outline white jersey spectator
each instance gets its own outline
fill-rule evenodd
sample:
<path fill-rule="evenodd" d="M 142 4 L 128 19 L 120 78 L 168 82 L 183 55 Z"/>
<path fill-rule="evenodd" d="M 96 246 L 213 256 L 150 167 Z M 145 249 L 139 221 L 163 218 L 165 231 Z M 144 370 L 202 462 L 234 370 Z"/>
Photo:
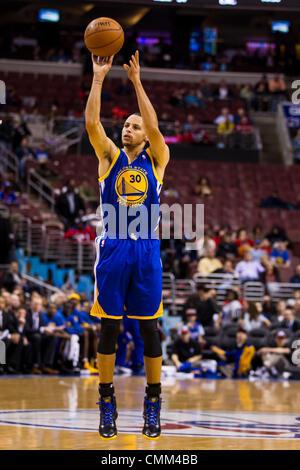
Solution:
<path fill-rule="evenodd" d="M 244 259 L 244 260 L 239 262 L 236 266 L 235 271 L 235 275 L 236 275 L 240 278 L 242 282 L 251 281 L 258 281 L 259 279 L 260 273 L 264 272 L 264 268 L 261 264 L 261 263 L 257 261 L 253 261 L 253 258 L 251 252 L 246 252 Z"/>

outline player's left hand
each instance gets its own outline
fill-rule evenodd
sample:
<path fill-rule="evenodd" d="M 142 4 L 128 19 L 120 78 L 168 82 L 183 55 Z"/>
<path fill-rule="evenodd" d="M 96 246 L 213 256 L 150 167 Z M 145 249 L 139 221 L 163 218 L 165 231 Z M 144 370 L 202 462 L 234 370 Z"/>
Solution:
<path fill-rule="evenodd" d="M 139 55 L 139 51 L 137 50 L 134 55 L 131 56 L 131 60 L 129 62 L 130 65 L 124 64 L 123 66 L 126 71 L 127 71 L 128 77 L 133 83 L 134 83 L 140 80 L 140 74 Z"/>

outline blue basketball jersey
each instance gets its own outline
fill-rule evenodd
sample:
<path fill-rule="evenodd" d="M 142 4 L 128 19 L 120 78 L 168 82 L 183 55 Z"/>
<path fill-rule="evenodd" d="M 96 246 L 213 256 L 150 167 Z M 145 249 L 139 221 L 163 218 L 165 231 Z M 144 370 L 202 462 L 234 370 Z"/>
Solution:
<path fill-rule="evenodd" d="M 153 158 L 149 148 L 143 150 L 134 161 L 130 162 L 129 158 L 122 148 L 118 150 L 107 173 L 99 179 L 100 189 L 100 197 L 101 213 L 104 224 L 104 231 L 102 235 L 110 238 L 137 239 L 157 238 L 156 231 L 158 227 L 160 215 L 160 211 L 159 207 L 162 182 L 158 176 L 155 168 Z M 110 205 L 115 209 L 111 212 L 106 205 Z"/>

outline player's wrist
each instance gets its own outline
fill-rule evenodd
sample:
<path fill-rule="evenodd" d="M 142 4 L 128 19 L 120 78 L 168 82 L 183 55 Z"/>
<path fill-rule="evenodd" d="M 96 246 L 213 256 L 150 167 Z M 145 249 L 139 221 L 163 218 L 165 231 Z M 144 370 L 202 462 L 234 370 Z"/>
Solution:
<path fill-rule="evenodd" d="M 94 72 L 93 81 L 94 82 L 100 84 L 102 84 L 105 77 L 106 76 L 102 73 Z"/>

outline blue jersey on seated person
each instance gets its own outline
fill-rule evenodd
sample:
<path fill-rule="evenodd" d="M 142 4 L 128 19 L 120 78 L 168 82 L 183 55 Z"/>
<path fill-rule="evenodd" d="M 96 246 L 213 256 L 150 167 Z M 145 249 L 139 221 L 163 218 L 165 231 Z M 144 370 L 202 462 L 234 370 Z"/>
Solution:
<path fill-rule="evenodd" d="M 273 249 L 270 254 L 270 260 L 276 263 L 277 264 L 284 264 L 290 261 L 290 257 L 288 251 L 286 250 L 280 251 L 276 248 L 277 249 Z"/>

